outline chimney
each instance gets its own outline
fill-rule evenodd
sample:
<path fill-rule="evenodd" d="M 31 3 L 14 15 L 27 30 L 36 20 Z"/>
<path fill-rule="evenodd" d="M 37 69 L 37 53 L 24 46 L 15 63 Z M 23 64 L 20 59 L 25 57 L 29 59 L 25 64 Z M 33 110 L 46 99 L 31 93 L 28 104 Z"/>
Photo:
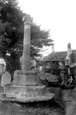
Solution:
<path fill-rule="evenodd" d="M 52 44 L 52 52 L 54 52 L 54 44 Z"/>
<path fill-rule="evenodd" d="M 67 46 L 67 55 L 69 56 L 72 52 L 71 47 L 71 43 L 68 43 Z"/>

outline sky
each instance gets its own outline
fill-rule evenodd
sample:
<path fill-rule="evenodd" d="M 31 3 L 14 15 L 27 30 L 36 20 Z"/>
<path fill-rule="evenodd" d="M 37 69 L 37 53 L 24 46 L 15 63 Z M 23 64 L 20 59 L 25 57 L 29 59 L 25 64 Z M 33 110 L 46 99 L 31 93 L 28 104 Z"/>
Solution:
<path fill-rule="evenodd" d="M 67 50 L 67 43 L 69 43 L 70 41 L 72 49 L 76 49 L 76 41 L 75 43 L 76 39 L 76 0 L 19 0 L 19 2 L 21 9 L 22 10 L 26 13 L 30 14 L 31 18 L 32 16 L 34 21 L 37 25 L 41 25 L 41 29 L 48 30 L 50 30 L 50 35 L 52 40 L 53 39 L 54 41 L 54 51 L 63 51 Z M 49 47 L 47 51 L 46 49 L 46 53 L 47 55 L 50 51 L 51 53 L 51 47 Z"/>

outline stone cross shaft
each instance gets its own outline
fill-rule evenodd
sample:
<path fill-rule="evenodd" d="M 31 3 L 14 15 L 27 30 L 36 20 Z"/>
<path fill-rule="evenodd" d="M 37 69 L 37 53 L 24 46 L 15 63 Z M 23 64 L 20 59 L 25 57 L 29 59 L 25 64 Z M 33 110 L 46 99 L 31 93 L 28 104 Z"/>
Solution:
<path fill-rule="evenodd" d="M 31 18 L 28 14 L 27 16 L 23 17 L 24 25 L 24 34 L 23 47 L 23 51 L 22 64 L 22 69 L 23 73 L 25 73 L 30 70 L 30 36 L 31 22 Z"/>

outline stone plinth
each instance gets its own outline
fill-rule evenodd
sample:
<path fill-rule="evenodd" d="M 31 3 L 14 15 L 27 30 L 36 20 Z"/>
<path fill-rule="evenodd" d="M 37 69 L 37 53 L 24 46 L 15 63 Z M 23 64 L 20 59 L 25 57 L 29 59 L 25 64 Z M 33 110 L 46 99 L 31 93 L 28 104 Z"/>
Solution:
<path fill-rule="evenodd" d="M 23 86 L 30 85 L 37 85 L 41 84 L 39 76 L 38 76 L 36 71 L 30 71 L 32 70 L 25 72 L 27 73 L 23 73 L 22 70 L 16 70 L 14 74 L 14 79 L 13 84 L 16 85 L 25 85 Z"/>
<path fill-rule="evenodd" d="M 25 97 L 25 98 L 29 97 L 33 97 L 45 95 L 45 86 L 44 85 L 42 86 L 25 86 L 13 85 L 9 85 L 11 86 L 7 85 L 9 86 L 5 87 L 5 92 L 7 97 L 15 97 L 20 98 Z"/>
<path fill-rule="evenodd" d="M 54 93 L 50 93 L 46 87 L 44 86 L 46 85 L 42 85 L 40 81 L 39 76 L 37 76 L 37 72 L 35 71 L 30 71 L 26 73 L 26 74 L 21 71 L 22 70 L 17 70 L 16 72 L 15 70 L 14 78 L 14 82 L 13 80 L 12 84 L 5 85 L 4 88 L 5 93 L 6 97 L 7 98 L 1 98 L 4 100 L 16 101 L 25 103 L 28 102 L 39 101 L 48 100 L 52 99 L 55 95 Z"/>
<path fill-rule="evenodd" d="M 32 85 L 28 86 L 24 86 L 16 85 L 13 84 L 11 85 L 12 84 L 8 85 L 4 87 L 5 89 L 6 98 L 5 96 L 4 99 L 1 95 L 1 99 L 3 100 L 10 101 L 22 102 L 23 103 L 30 102 L 39 101 L 48 100 L 52 99 L 55 95 L 54 93 L 49 93 L 45 86 L 44 85 L 40 85 L 36 86 L 37 85 L 33 86 L 34 85 L 30 86 Z"/>

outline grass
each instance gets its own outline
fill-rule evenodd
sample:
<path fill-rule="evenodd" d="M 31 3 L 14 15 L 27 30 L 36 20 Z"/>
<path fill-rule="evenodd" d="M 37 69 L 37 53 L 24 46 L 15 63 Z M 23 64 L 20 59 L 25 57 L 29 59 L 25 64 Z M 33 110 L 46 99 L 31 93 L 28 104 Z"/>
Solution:
<path fill-rule="evenodd" d="M 16 103 L 8 102 L 4 102 L 0 101 L 0 115 L 64 115 L 64 112 L 62 107 L 59 106 L 61 105 L 59 105 L 55 102 L 53 101 L 55 100 L 50 100 L 52 101 L 39 102 L 35 103 L 37 102 L 26 104 Z"/>

